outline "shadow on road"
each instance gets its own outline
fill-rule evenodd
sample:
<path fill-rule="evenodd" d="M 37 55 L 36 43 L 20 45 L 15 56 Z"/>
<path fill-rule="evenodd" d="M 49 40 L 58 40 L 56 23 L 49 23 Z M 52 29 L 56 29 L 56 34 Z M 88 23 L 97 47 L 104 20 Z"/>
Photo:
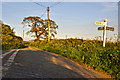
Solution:
<path fill-rule="evenodd" d="M 71 69 L 65 64 L 67 66 L 60 65 L 62 64 L 57 64 L 50 60 L 51 59 L 55 56 L 53 56 L 49 54 L 44 53 L 46 52 L 39 51 L 25 50 L 23 51 L 22 49 L 21 52 L 20 50 L 18 54 L 17 54 L 13 64 L 12 65 L 6 73 L 7 74 L 3 77 L 6 78 L 85 78 L 82 75 L 76 72 Z"/>
<path fill-rule="evenodd" d="M 37 49 L 26 46 L 24 49 L 19 50 L 19 51 L 15 58 L 14 62 L 7 72 L 3 72 L 6 73 L 2 75 L 5 75 L 4 78 L 107 78 L 107 76 L 96 73 L 81 65 L 77 64 L 76 63 L 61 56 L 55 55 L 57 54 L 49 53 L 44 51 L 38 50 Z"/>

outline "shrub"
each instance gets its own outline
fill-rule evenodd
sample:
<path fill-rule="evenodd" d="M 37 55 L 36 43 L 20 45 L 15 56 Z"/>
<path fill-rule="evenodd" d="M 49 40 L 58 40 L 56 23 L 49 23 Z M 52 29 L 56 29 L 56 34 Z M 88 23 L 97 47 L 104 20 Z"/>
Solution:
<path fill-rule="evenodd" d="M 119 78 L 120 76 L 120 47 L 119 42 L 115 43 L 107 43 L 106 47 L 104 49 L 102 46 L 102 42 L 98 41 L 94 41 L 88 40 L 84 41 L 71 39 L 63 40 L 59 40 L 55 39 L 57 40 L 50 40 L 52 41 L 48 43 L 47 41 L 35 42 L 30 43 L 30 45 L 47 51 L 56 53 L 71 59 L 75 61 L 82 62 L 92 67 L 97 70 L 103 71 L 117 78 Z"/>

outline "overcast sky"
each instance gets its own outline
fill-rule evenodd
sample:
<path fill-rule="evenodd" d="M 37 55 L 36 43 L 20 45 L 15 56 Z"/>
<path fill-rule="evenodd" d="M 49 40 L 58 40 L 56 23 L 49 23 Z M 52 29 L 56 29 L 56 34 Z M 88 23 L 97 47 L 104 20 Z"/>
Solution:
<path fill-rule="evenodd" d="M 74 38 L 76 37 L 78 38 L 82 38 L 86 39 L 87 38 L 92 39 L 96 37 L 97 36 L 102 36 L 103 34 L 103 32 L 97 30 L 98 27 L 99 26 L 94 24 L 95 21 L 100 21 L 102 22 L 104 18 L 108 19 L 108 25 L 110 26 L 114 26 L 115 30 L 114 32 L 108 31 L 107 32 L 107 36 L 108 38 L 113 37 L 113 35 L 118 33 L 118 3 L 116 2 L 63 2 L 51 8 L 50 9 L 50 19 L 54 20 L 58 25 L 59 27 L 57 31 L 58 33 L 56 36 L 56 38 L 66 38 L 66 34 L 67 35 L 69 39 L 70 37 Z M 11 25 L 12 29 L 14 26 L 16 34 L 17 35 L 22 37 L 23 26 L 21 23 L 24 17 L 33 16 L 40 16 L 43 14 L 44 14 L 44 17 L 43 15 L 42 19 L 47 19 L 47 14 L 45 14 L 46 10 L 46 8 L 42 7 L 31 2 L 3 2 L 2 5 L 2 21 L 7 24 Z M 47 6 L 55 4 L 55 2 L 38 2 L 38 3 L 43 5 L 47 7 Z M 30 40 L 33 38 L 29 37 L 32 35 L 25 35 L 25 40 Z M 29 29 L 30 28 L 25 28 L 25 32 L 27 32 Z"/>

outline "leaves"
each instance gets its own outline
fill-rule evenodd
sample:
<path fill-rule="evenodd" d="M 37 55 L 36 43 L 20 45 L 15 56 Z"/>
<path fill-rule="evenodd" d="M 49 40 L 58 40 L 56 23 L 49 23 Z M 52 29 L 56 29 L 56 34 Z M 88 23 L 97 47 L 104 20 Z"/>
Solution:
<path fill-rule="evenodd" d="M 14 28 L 12 30 L 10 26 L 2 23 L 2 50 L 6 50 L 13 49 L 20 48 L 24 46 L 23 41 L 24 40 L 20 37 L 15 35 Z"/>
<path fill-rule="evenodd" d="M 103 71 L 109 74 L 118 78 L 119 76 L 120 78 L 119 72 L 120 74 L 120 52 L 119 54 L 120 49 L 120 45 L 115 43 L 107 43 L 107 44 L 106 48 L 103 48 L 101 44 L 103 43 L 98 41 L 85 40 L 85 41 L 73 39 L 69 39 L 63 40 L 64 39 L 58 40 L 54 39 L 56 40 L 51 40 L 51 42 L 49 43 L 45 42 L 47 41 L 35 42 L 31 43 L 31 45 L 47 51 L 53 52 L 57 54 L 59 54 L 66 57 L 79 62 L 82 62 L 92 67 L 97 70 Z M 116 42 L 119 43 L 120 43 L 120 42 Z"/>
<path fill-rule="evenodd" d="M 31 27 L 31 30 L 27 32 L 27 34 L 31 33 L 35 33 L 35 36 L 37 40 L 42 39 L 47 39 L 48 35 L 48 20 L 46 19 L 44 20 L 39 17 L 35 16 L 37 17 L 33 17 L 31 16 L 29 17 L 25 17 L 23 20 L 22 25 L 23 23 L 25 27 L 26 26 Z M 50 22 L 50 38 L 55 37 L 55 33 L 56 35 L 57 33 L 56 29 L 58 29 L 58 25 L 54 22 L 55 21 L 49 20 Z"/>

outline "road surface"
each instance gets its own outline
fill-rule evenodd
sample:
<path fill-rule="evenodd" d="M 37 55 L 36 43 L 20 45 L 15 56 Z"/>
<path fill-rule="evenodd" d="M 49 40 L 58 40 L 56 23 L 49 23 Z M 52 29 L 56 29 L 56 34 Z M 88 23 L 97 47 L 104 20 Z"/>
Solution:
<path fill-rule="evenodd" d="M 56 54 L 47 52 L 31 47 L 26 47 L 28 48 L 14 50 L 8 51 L 3 51 L 2 54 L 2 77 L 5 78 L 109 78 L 111 77 L 107 75 L 99 72 L 92 69 L 90 69 L 80 64 L 63 57 Z"/>

